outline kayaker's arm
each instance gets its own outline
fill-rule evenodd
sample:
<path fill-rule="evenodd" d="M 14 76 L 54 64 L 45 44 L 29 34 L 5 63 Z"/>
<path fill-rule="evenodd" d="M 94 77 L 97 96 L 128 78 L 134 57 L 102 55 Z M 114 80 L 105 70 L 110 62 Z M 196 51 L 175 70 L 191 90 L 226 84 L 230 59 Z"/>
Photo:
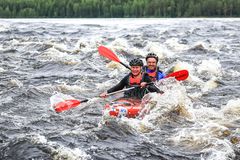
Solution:
<path fill-rule="evenodd" d="M 108 90 L 107 89 L 107 93 L 111 93 L 116 91 L 121 90 L 126 86 L 127 82 L 127 80 L 128 76 L 125 76 L 117 85 L 113 87 Z"/>
<path fill-rule="evenodd" d="M 155 83 L 149 83 L 152 82 L 150 76 L 149 78 L 148 74 L 145 74 L 144 77 L 144 82 L 147 82 L 148 83 L 147 88 L 150 92 L 164 93 L 162 92 L 164 91 L 160 91 L 154 84 Z"/>

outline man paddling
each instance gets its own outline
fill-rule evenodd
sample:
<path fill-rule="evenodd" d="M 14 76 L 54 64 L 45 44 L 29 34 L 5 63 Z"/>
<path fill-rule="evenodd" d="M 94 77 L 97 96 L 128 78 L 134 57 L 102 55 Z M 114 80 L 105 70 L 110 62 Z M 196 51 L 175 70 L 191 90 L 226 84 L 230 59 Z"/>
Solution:
<path fill-rule="evenodd" d="M 161 79 L 166 77 L 166 76 L 160 69 L 159 71 L 159 67 L 157 65 L 158 61 L 158 57 L 157 55 L 153 53 L 149 53 L 146 57 L 146 61 L 147 65 L 143 67 L 143 71 L 147 73 L 152 80 L 153 81 L 157 81 Z"/>
<path fill-rule="evenodd" d="M 160 93 L 161 91 L 155 86 L 151 83 L 149 82 L 152 82 L 150 77 L 149 77 L 147 73 L 142 72 L 142 68 L 143 64 L 142 60 L 138 59 L 135 59 L 131 60 L 129 64 L 131 69 L 131 73 L 130 73 L 123 78 L 117 85 L 104 92 L 101 95 L 100 93 L 100 97 L 105 98 L 109 92 L 110 93 L 120 90 L 121 90 L 125 87 L 128 88 L 134 86 L 140 86 L 128 91 L 124 92 L 124 97 L 128 97 L 140 99 L 146 94 L 150 92 L 156 92 Z"/>

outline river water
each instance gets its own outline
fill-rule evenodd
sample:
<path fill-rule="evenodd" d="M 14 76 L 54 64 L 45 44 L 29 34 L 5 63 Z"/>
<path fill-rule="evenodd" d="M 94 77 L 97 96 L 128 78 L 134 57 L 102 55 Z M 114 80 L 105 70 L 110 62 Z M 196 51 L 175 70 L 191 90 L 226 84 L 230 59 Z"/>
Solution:
<path fill-rule="evenodd" d="M 240 159 L 240 99 L 239 95 L 240 85 L 240 33 L 240 19 L 205 19 L 200 19 L 0 19 L 0 93 L 1 97 L 0 102 L 0 159 L 7 160 L 36 160 L 67 159 L 71 160 L 88 159 L 126 159 L 133 160 L 174 159 L 219 160 Z M 158 85 L 165 93 L 160 97 L 154 93 L 147 96 L 154 103 L 148 104 L 149 114 L 140 119 L 109 119 L 102 115 L 103 105 L 115 98 L 114 96 L 103 100 L 98 98 L 99 94 L 117 83 L 129 71 L 117 63 L 114 63 L 99 55 L 97 49 L 99 45 L 104 45 L 115 52 L 122 62 L 127 63 L 131 58 L 138 57 L 144 59 L 147 53 L 152 52 L 156 53 L 160 58 L 159 65 L 163 71 L 187 69 L 190 74 L 188 79 L 182 82 L 177 82 L 170 78 L 161 81 Z M 89 98 L 90 101 L 70 110 L 57 114 L 51 107 L 50 99 L 56 92 L 79 99 Z"/>

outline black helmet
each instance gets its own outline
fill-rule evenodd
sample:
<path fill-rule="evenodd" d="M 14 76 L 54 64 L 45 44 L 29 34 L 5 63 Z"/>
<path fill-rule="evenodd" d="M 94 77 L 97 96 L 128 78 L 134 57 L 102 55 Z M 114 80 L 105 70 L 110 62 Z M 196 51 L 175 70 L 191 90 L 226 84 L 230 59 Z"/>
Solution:
<path fill-rule="evenodd" d="M 143 66 L 143 61 L 141 59 L 137 58 L 132 60 L 131 60 L 129 64 L 131 66 Z"/>
<path fill-rule="evenodd" d="M 153 53 L 149 53 L 146 57 L 146 62 L 148 58 L 155 58 L 158 63 L 158 56 L 157 55 Z"/>

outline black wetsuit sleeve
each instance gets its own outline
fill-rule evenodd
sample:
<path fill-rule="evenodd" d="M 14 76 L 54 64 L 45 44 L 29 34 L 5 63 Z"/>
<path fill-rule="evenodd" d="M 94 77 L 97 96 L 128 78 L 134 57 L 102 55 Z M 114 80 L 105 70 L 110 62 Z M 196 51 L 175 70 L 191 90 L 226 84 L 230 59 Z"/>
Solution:
<path fill-rule="evenodd" d="M 143 81 L 151 84 L 147 85 L 147 89 L 151 92 L 154 92 L 161 93 L 163 92 L 159 90 L 154 84 L 155 83 L 151 83 L 152 81 L 150 77 L 149 78 L 148 74 L 144 74 L 143 80 L 145 80 Z"/>
<path fill-rule="evenodd" d="M 107 93 L 111 93 L 116 91 L 121 90 L 125 87 L 127 86 L 128 80 L 128 76 L 125 76 L 117 85 L 113 87 L 108 90 L 107 89 Z"/>

